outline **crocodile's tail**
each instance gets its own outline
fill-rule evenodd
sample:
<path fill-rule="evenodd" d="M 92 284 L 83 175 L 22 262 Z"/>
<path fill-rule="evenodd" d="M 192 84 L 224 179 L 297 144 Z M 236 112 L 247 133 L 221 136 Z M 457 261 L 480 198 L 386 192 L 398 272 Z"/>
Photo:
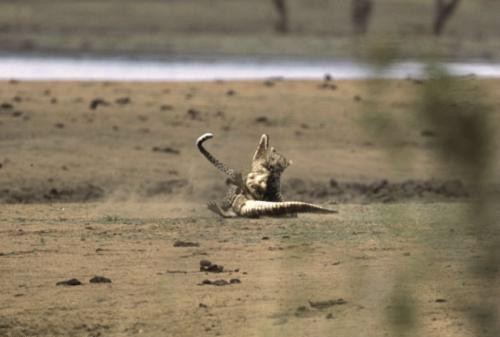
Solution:
<path fill-rule="evenodd" d="M 246 217 L 273 216 L 278 216 L 297 213 L 337 213 L 336 210 L 329 209 L 316 205 L 308 203 L 296 201 L 276 202 L 249 200 L 246 200 L 242 205 L 239 210 L 240 215 Z"/>
<path fill-rule="evenodd" d="M 196 145 L 201 153 L 219 170 L 230 177 L 231 180 L 235 182 L 239 179 L 238 173 L 234 170 L 228 167 L 217 159 L 203 147 L 203 143 L 207 140 L 212 138 L 215 136 L 211 133 L 205 133 L 199 137 L 196 141 Z"/>

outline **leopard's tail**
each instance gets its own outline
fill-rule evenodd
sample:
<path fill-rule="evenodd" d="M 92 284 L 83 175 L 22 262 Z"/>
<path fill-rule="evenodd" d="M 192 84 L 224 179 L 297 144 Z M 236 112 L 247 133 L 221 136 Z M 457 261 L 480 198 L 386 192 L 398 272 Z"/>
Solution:
<path fill-rule="evenodd" d="M 209 139 L 213 138 L 215 136 L 211 133 L 205 133 L 199 137 L 196 141 L 196 145 L 201 153 L 219 170 L 223 172 L 224 174 L 228 175 L 231 180 L 235 181 L 239 178 L 237 172 L 233 169 L 228 167 L 223 163 L 216 158 L 204 148 L 203 143 Z"/>

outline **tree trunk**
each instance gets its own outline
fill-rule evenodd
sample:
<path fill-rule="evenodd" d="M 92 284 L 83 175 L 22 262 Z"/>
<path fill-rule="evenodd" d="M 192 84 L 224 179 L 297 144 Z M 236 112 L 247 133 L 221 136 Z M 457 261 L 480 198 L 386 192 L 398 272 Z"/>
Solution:
<path fill-rule="evenodd" d="M 433 31 L 434 35 L 440 35 L 443 31 L 446 23 L 458 6 L 461 0 L 448 0 L 450 1 L 442 0 L 436 0 L 436 9 L 434 21 L 433 26 Z"/>
<path fill-rule="evenodd" d="M 289 30 L 289 21 L 288 8 L 286 2 L 286 0 L 273 0 L 274 5 L 276 10 L 278 14 L 278 20 L 275 26 L 276 31 L 282 33 L 287 33 Z"/>
<path fill-rule="evenodd" d="M 374 5 L 372 0 L 352 0 L 351 5 L 351 19 L 354 30 L 357 35 L 362 35 L 366 33 L 368 29 L 368 25 L 372 14 Z"/>

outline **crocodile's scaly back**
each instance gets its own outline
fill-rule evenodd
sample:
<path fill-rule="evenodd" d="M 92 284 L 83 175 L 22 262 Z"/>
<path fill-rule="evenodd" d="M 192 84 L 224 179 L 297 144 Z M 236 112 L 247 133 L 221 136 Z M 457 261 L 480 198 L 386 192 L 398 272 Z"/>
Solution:
<path fill-rule="evenodd" d="M 274 202 L 251 200 L 247 200 L 244 202 L 240 202 L 236 211 L 240 216 L 248 217 L 271 216 L 279 216 L 300 213 L 321 213 L 328 214 L 337 213 L 336 210 L 329 209 L 313 204 L 296 201 Z"/>

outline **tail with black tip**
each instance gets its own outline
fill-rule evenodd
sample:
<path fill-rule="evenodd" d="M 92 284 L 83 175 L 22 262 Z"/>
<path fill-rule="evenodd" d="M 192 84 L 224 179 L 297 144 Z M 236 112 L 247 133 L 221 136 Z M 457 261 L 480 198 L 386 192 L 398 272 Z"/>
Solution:
<path fill-rule="evenodd" d="M 204 148 L 203 143 L 209 139 L 213 138 L 215 136 L 211 133 L 205 133 L 199 137 L 196 141 L 196 145 L 201 153 L 219 170 L 225 174 L 230 177 L 231 180 L 236 181 L 239 179 L 241 179 L 238 174 L 235 170 L 228 167 L 216 158 Z"/>

